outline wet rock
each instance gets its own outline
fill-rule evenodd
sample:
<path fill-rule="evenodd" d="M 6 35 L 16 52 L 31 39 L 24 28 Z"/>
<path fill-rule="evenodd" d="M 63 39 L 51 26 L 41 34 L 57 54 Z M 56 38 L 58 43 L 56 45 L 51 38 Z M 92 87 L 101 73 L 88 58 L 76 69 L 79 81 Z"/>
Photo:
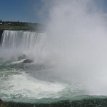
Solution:
<path fill-rule="evenodd" d="M 30 59 L 26 59 L 22 62 L 25 63 L 32 63 L 34 61 Z"/>
<path fill-rule="evenodd" d="M 0 99 L 0 107 L 6 107 L 5 103 Z"/>
<path fill-rule="evenodd" d="M 26 59 L 27 56 L 24 54 L 22 54 L 22 55 L 18 57 L 18 60 Z"/>
<path fill-rule="evenodd" d="M 32 63 L 33 61 L 33 60 L 28 58 L 24 53 L 23 55 L 19 56 L 18 58 L 19 62 L 21 60 L 23 60 L 22 63 Z"/>
<path fill-rule="evenodd" d="M 2 43 L 2 35 L 3 37 L 2 33 L 3 35 L 3 30 L 0 30 L 0 46 Z"/>

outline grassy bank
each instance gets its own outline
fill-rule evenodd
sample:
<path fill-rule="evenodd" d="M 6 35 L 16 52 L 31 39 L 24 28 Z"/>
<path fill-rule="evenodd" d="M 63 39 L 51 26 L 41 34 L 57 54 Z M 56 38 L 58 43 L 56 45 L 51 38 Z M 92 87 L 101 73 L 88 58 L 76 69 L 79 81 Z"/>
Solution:
<path fill-rule="evenodd" d="M 22 22 L 16 22 L 4 21 L 0 21 L 0 30 L 24 30 L 37 31 L 42 31 L 43 29 L 43 25 L 39 24 L 40 23 L 36 23 Z"/>

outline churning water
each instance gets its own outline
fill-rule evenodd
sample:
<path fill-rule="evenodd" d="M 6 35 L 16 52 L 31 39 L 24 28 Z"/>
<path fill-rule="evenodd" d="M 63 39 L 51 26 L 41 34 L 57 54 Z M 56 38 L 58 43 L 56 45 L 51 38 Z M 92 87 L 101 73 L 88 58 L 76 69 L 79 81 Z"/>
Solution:
<path fill-rule="evenodd" d="M 49 55 L 44 46 L 45 44 L 46 34 L 44 33 L 40 33 L 25 31 L 10 31 L 6 30 L 8 31 L 4 31 L 1 49 L 0 60 L 0 98 L 7 101 L 27 102 L 39 102 L 37 101 L 43 102 L 50 101 L 59 100 L 71 97 L 76 97 L 77 95 L 81 95 L 83 92 L 83 90 L 79 90 L 72 88 L 67 84 L 64 82 L 59 81 L 59 77 L 53 73 L 52 74 L 55 63 L 51 61 L 52 59 Z"/>

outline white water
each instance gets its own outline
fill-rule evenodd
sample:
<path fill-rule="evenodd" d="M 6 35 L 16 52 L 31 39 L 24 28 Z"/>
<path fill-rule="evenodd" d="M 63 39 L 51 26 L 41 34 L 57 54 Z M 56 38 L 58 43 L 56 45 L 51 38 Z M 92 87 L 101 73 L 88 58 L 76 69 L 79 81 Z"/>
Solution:
<path fill-rule="evenodd" d="M 42 81 L 32 77 L 25 73 L 25 71 L 22 72 L 24 73 L 16 74 L 10 73 L 12 74 L 7 76 L 9 77 L 5 77 L 5 79 L 0 80 L 0 85 L 1 83 L 0 89 L 1 87 L 0 95 L 3 100 L 11 101 L 24 102 L 35 102 L 40 99 L 44 99 L 48 98 L 47 99 L 51 98 L 53 99 L 62 97 L 63 94 L 64 94 L 65 87 L 64 84 L 54 83 Z M 7 73 L 3 74 L 6 75 L 6 74 Z M 64 93 L 62 94 L 60 93 Z"/>
<path fill-rule="evenodd" d="M 22 49 L 21 48 L 25 50 L 28 49 L 35 48 L 35 47 L 40 40 L 40 37 L 42 40 L 41 36 L 44 34 L 40 33 L 25 31 L 10 31 L 6 30 L 3 32 L 3 36 L 2 47 L 5 48 L 16 48 L 14 49 L 18 48 Z"/>

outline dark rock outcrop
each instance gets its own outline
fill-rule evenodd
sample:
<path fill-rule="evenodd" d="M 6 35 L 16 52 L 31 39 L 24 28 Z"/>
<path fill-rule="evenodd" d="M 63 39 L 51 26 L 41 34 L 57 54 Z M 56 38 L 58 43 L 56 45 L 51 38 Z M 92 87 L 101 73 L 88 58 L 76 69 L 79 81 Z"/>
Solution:
<path fill-rule="evenodd" d="M 5 103 L 0 99 L 0 107 L 6 107 Z"/>
<path fill-rule="evenodd" d="M 26 59 L 22 62 L 25 63 L 32 63 L 34 61 L 30 59 Z"/>
<path fill-rule="evenodd" d="M 0 30 L 0 45 L 2 42 L 2 38 L 3 30 Z"/>

